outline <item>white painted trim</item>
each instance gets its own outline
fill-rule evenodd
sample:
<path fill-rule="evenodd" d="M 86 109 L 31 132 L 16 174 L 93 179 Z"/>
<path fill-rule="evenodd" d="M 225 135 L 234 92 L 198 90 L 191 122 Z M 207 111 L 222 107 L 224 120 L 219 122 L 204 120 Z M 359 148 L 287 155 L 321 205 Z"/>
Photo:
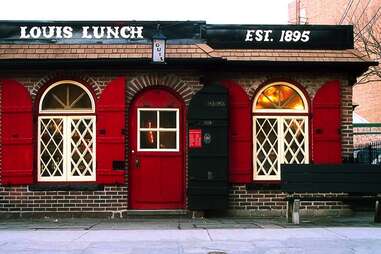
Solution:
<path fill-rule="evenodd" d="M 63 160 L 63 174 L 62 176 L 58 176 L 42 177 L 41 174 L 41 120 L 44 119 L 62 119 L 63 129 L 63 135 L 65 135 L 65 123 L 64 118 L 66 117 L 60 116 L 49 117 L 45 116 L 41 116 L 39 117 L 38 118 L 38 158 L 37 156 L 38 164 L 38 175 L 37 180 L 40 182 L 55 182 L 66 181 L 65 162 L 66 164 L 64 157 Z M 63 156 L 65 153 L 65 145 L 63 142 Z"/>
<path fill-rule="evenodd" d="M 281 81 L 283 82 L 274 82 L 263 87 L 258 91 L 254 98 L 252 108 L 252 112 L 257 113 L 308 113 L 309 109 L 307 100 L 303 92 L 296 86 L 290 83 Z M 259 97 L 262 93 L 263 91 L 270 87 L 277 85 L 281 85 L 288 86 L 295 90 L 299 95 L 301 97 L 305 107 L 303 110 L 283 109 L 257 109 L 255 108 Z"/>
<path fill-rule="evenodd" d="M 64 114 L 73 113 L 80 114 L 91 113 L 95 113 L 95 102 L 93 97 L 91 93 L 86 86 L 76 81 L 72 80 L 60 80 L 60 81 L 53 83 L 49 88 L 45 90 L 40 99 L 39 104 L 39 113 L 42 114 Z M 57 86 L 63 84 L 72 84 L 78 86 L 86 92 L 91 101 L 91 110 L 80 110 L 82 109 L 76 110 L 42 110 L 42 102 L 44 101 L 45 97 L 50 90 Z"/>
<path fill-rule="evenodd" d="M 284 135 L 283 124 L 286 119 L 300 119 L 304 120 L 304 129 L 305 139 L 304 146 L 305 156 L 304 163 L 309 163 L 309 133 L 308 116 L 294 115 L 296 116 L 253 116 L 253 158 L 253 179 L 258 181 L 263 180 L 280 180 L 280 166 L 284 161 L 285 154 L 284 141 Z M 277 119 L 278 151 L 277 150 L 278 160 L 278 171 L 279 175 L 273 176 L 268 176 L 258 175 L 257 168 L 257 151 L 256 147 L 257 143 L 256 144 L 257 139 L 256 138 L 257 134 L 256 123 L 256 119 Z"/>
<path fill-rule="evenodd" d="M 96 127 L 95 129 L 96 121 L 96 117 L 94 116 L 69 116 L 68 119 L 68 132 L 70 139 L 67 143 L 67 158 L 66 158 L 68 165 L 66 169 L 67 171 L 67 181 L 71 182 L 78 181 L 95 181 L 96 179 Z M 92 126 L 93 141 L 92 158 L 93 159 L 92 163 L 91 176 L 74 176 L 72 175 L 71 154 L 71 134 L 73 130 L 71 128 L 71 122 L 75 119 L 91 119 L 93 123 Z"/>
<path fill-rule="evenodd" d="M 39 116 L 38 119 L 38 176 L 37 178 L 39 182 L 65 182 L 88 181 L 96 181 L 96 116 Z M 62 119 L 63 121 L 63 175 L 58 177 L 41 177 L 41 164 L 40 160 L 41 154 L 41 119 Z M 74 119 L 91 119 L 93 123 L 92 129 L 93 139 L 93 151 L 92 176 L 71 176 L 71 121 Z"/>
<path fill-rule="evenodd" d="M 137 111 L 137 151 L 146 152 L 178 152 L 180 149 L 180 130 L 179 109 L 177 108 L 138 108 Z M 140 128 L 140 112 L 143 111 L 155 111 L 157 114 L 157 127 L 155 128 Z M 162 149 L 159 147 L 160 143 L 160 137 L 159 132 L 161 131 L 176 132 L 176 148 L 174 149 Z M 157 133 L 157 141 L 156 148 L 141 148 L 140 145 L 140 131 L 153 131 Z M 160 111 L 169 111 L 176 112 L 176 128 L 161 128 L 159 127 L 160 123 Z"/>

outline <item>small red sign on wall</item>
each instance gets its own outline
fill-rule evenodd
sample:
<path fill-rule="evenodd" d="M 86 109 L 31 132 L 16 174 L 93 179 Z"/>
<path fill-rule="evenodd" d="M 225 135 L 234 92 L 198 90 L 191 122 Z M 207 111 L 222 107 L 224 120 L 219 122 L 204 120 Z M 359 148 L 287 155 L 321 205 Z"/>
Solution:
<path fill-rule="evenodd" d="M 202 133 L 201 129 L 190 129 L 189 132 L 189 147 L 192 148 L 201 148 L 202 146 Z"/>

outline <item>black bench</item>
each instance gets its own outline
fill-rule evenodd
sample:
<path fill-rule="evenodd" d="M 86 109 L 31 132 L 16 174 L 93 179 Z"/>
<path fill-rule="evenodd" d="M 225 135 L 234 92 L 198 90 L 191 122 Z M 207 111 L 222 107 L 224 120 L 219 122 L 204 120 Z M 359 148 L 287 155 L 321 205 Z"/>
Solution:
<path fill-rule="evenodd" d="M 355 164 L 321 165 L 309 164 L 285 164 L 281 166 L 281 190 L 287 193 L 287 217 L 288 221 L 299 225 L 299 209 L 301 201 L 342 201 L 367 200 L 371 200 L 375 202 L 375 209 L 374 222 L 381 222 L 381 210 L 380 206 L 381 194 L 381 165 Z M 345 193 L 345 195 L 303 195 L 303 193 Z"/>

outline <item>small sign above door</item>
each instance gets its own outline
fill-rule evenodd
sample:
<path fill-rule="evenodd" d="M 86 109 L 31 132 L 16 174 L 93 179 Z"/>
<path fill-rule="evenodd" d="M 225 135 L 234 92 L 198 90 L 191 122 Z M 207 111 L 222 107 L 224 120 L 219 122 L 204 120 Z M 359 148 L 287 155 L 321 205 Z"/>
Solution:
<path fill-rule="evenodd" d="M 201 148 L 202 146 L 202 133 L 201 129 L 190 129 L 189 132 L 189 148 Z"/>
<path fill-rule="evenodd" d="M 165 44 L 166 44 L 164 39 L 153 39 L 153 44 L 152 61 L 155 63 L 164 63 L 165 61 Z"/>

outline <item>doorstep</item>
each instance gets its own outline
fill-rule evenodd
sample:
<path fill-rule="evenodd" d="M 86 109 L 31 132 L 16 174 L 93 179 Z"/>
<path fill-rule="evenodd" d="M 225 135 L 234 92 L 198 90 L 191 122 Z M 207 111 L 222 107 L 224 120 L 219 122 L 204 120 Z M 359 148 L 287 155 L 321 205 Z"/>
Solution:
<path fill-rule="evenodd" d="M 126 210 L 124 213 L 128 216 L 170 216 L 185 215 L 189 215 L 189 211 L 184 209 L 164 209 L 162 210 Z"/>

